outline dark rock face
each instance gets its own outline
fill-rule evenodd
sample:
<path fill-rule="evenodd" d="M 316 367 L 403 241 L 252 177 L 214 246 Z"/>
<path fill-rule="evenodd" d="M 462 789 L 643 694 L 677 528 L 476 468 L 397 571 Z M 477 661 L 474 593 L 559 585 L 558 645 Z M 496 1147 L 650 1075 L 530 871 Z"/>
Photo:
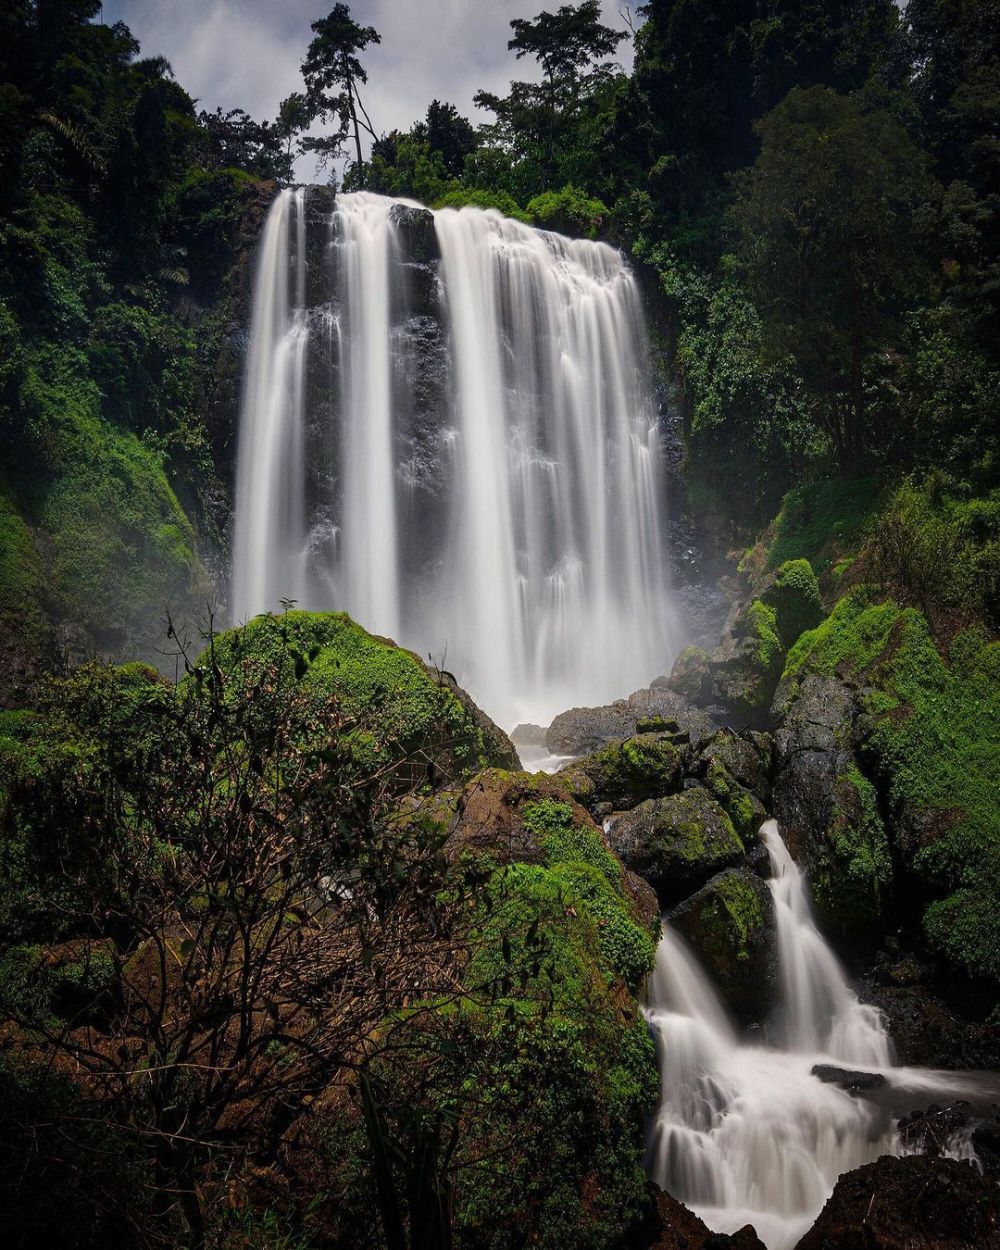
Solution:
<path fill-rule="evenodd" d="M 732 1235 L 713 1233 L 701 1219 L 676 1199 L 651 1185 L 652 1206 L 648 1219 L 635 1240 L 636 1250 L 766 1250 L 753 1229 L 749 1224 Z"/>
<path fill-rule="evenodd" d="M 657 686 L 634 692 L 629 698 L 604 707 L 572 709 L 557 716 L 546 732 L 546 747 L 552 754 L 578 756 L 598 750 L 609 743 L 634 736 L 640 723 L 654 718 L 675 723 L 680 732 L 687 735 L 692 745 L 697 749 L 713 735 L 718 727 L 711 715 L 674 691 Z"/>
<path fill-rule="evenodd" d="M 798 1244 L 797 1250 L 996 1250 L 1000 1250 L 1000 1190 L 994 1180 L 983 1177 L 968 1163 L 914 1156 L 899 1158 L 887 1157 L 843 1175 L 813 1227 Z"/>
<path fill-rule="evenodd" d="M 698 953 L 699 958 L 732 1011 L 745 1023 L 759 1022 L 765 1018 L 777 1000 L 779 980 L 773 900 L 768 887 L 748 868 L 728 868 L 669 913 L 668 921 Z"/>
<path fill-rule="evenodd" d="M 858 1094 L 885 1087 L 888 1083 L 887 1077 L 882 1073 L 872 1072 L 861 1072 L 849 1069 L 838 1068 L 832 1065 L 820 1064 L 814 1066 L 811 1070 L 812 1075 L 825 1083 L 837 1085 L 849 1093 Z"/>
<path fill-rule="evenodd" d="M 697 889 L 719 871 L 743 863 L 744 847 L 724 809 L 703 788 L 697 787 L 663 799 L 648 800 L 617 819 L 609 830 L 609 842 L 624 864 L 652 884 L 662 902 L 675 902 Z"/>

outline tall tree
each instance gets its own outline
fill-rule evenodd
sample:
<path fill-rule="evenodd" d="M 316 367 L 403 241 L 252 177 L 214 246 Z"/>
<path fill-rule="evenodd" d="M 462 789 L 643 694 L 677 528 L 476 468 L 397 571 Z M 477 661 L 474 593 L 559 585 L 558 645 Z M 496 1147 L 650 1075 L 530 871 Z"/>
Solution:
<path fill-rule="evenodd" d="M 865 394 L 874 355 L 898 343 L 902 312 L 927 287 L 929 255 L 918 224 L 933 188 L 922 151 L 887 112 L 862 114 L 851 100 L 823 87 L 793 90 L 759 125 L 761 153 L 743 185 L 736 209 L 742 254 L 773 358 L 790 357 L 814 396 L 816 416 L 832 441 L 843 472 L 854 472 L 865 449 L 869 420 Z"/>
<path fill-rule="evenodd" d="M 551 183 L 561 125 L 576 109 L 596 79 L 607 75 L 600 63 L 613 55 L 626 33 L 601 24 L 599 0 L 584 0 L 579 5 L 562 5 L 555 13 L 543 11 L 531 19 L 515 19 L 510 23 L 514 34 L 507 47 L 520 59 L 531 56 L 543 70 L 543 84 L 513 82 L 508 96 L 503 98 L 484 92 L 477 93 L 476 103 L 495 112 L 502 125 L 532 135 L 539 144 L 540 189 L 544 191 Z"/>
<path fill-rule="evenodd" d="M 302 67 L 312 117 L 326 123 L 333 122 L 336 128 L 326 137 L 305 139 L 302 150 L 315 152 L 322 165 L 339 157 L 348 138 L 353 136 L 358 167 L 363 165 L 361 132 L 365 131 L 373 140 L 378 138 L 358 93 L 358 84 L 368 83 L 367 73 L 357 57 L 368 45 L 382 42 L 374 27 L 363 27 L 354 21 L 347 4 L 337 3 L 326 17 L 311 24 L 314 35 Z"/>

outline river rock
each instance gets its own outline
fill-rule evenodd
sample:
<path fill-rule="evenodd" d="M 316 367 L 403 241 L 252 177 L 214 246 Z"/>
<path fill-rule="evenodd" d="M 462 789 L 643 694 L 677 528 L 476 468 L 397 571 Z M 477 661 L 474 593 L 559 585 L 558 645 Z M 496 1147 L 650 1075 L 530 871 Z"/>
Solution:
<path fill-rule="evenodd" d="M 883 1073 L 858 1071 L 825 1064 L 816 1064 L 811 1070 L 811 1074 L 824 1083 L 836 1085 L 852 1094 L 859 1094 L 886 1087 L 889 1081 Z"/>
<path fill-rule="evenodd" d="M 663 903 L 676 902 L 697 889 L 720 870 L 740 864 L 745 856 L 744 847 L 724 809 L 700 786 L 666 798 L 648 800 L 617 818 L 612 824 L 608 835 L 610 844 L 624 864 L 651 883 Z"/>
<path fill-rule="evenodd" d="M 700 755 L 703 762 L 718 761 L 737 782 L 766 805 L 770 800 L 774 747 L 773 737 L 768 733 L 746 730 L 738 733 L 729 727 L 725 727 L 717 732 L 704 747 Z"/>
<path fill-rule="evenodd" d="M 573 763 L 560 771 L 557 776 L 577 799 L 591 808 L 606 803 L 619 810 L 630 808 L 646 799 L 664 797 L 680 788 L 683 777 L 683 756 L 668 732 L 641 733 L 623 741 L 614 743 Z"/>
<path fill-rule="evenodd" d="M 686 735 L 696 750 L 713 735 L 718 727 L 712 716 L 675 691 L 661 687 L 652 687 L 634 692 L 628 699 L 597 708 L 574 708 L 555 717 L 546 734 L 546 747 L 553 755 L 578 756 L 595 751 L 614 741 L 628 738 L 634 735 L 640 722 L 655 719 L 675 724 L 679 733 Z"/>
<path fill-rule="evenodd" d="M 766 884 L 748 868 L 731 868 L 719 874 L 669 913 L 668 922 L 698 954 L 699 959 L 732 1011 L 744 1022 L 759 1022 L 765 1018 L 776 1000 L 779 982 L 773 898 Z"/>
<path fill-rule="evenodd" d="M 812 1229 L 800 1241 L 796 1250 L 973 1250 L 1000 1250 L 1000 1190 L 994 1180 L 981 1176 L 970 1163 L 914 1156 L 899 1158 L 886 1156 L 842 1176 Z"/>

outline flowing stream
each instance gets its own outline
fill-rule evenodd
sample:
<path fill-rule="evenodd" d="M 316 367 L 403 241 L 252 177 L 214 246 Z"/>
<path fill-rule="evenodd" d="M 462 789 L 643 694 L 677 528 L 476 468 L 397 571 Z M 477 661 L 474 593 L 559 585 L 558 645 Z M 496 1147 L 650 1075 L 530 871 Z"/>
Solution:
<path fill-rule="evenodd" d="M 770 1250 L 790 1250 L 813 1223 L 841 1173 L 900 1149 L 891 1108 L 893 1092 L 908 1107 L 937 1094 L 946 1098 L 981 1093 L 974 1077 L 893 1067 L 890 1041 L 877 1010 L 860 1003 L 812 919 L 806 885 L 772 820 L 760 830 L 769 854 L 783 992 L 782 1012 L 766 1042 L 751 1044 L 737 1034 L 709 980 L 686 945 L 665 925 L 648 991 L 647 1017 L 656 1041 L 661 1073 L 661 1102 L 650 1130 L 648 1169 L 654 1181 L 691 1207 L 716 1231 L 732 1233 L 750 1222 Z M 817 1063 L 880 1072 L 889 1078 L 890 1096 L 877 1100 L 855 1096 L 811 1074 Z M 955 1155 L 969 1158 L 968 1148 L 956 1143 Z"/>
<path fill-rule="evenodd" d="M 364 193 L 344 194 L 317 228 L 302 189 L 279 194 L 264 228 L 255 283 L 251 342 L 240 428 L 230 615 L 237 621 L 293 598 L 303 607 L 346 609 L 365 626 L 435 658 L 502 724 L 548 719 L 571 704 L 606 702 L 648 682 L 668 668 L 674 648 L 664 545 L 664 485 L 658 414 L 650 386 L 646 333 L 637 281 L 619 252 L 603 243 L 566 239 L 475 208 L 429 213 L 416 205 Z"/>

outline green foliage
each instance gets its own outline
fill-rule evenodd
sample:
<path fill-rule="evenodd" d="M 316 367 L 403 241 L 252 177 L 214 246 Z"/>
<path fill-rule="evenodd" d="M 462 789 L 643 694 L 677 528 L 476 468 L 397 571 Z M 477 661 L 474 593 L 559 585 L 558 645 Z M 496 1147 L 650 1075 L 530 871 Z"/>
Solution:
<path fill-rule="evenodd" d="M 505 191 L 464 187 L 452 190 L 441 196 L 434 204 L 435 208 L 459 208 L 467 206 L 497 210 L 505 216 L 531 223 L 527 213 L 521 210 L 514 199 Z"/>
<path fill-rule="evenodd" d="M 1000 872 L 1000 837 L 995 790 L 1000 754 L 993 729 L 1000 711 L 1000 646 L 975 629 L 956 634 L 946 657 L 937 649 L 925 617 L 918 610 L 856 594 L 844 597 L 820 628 L 803 635 L 790 653 L 785 676 L 842 671 L 865 683 L 873 725 L 866 741 L 897 839 L 897 854 L 906 854 L 929 902 L 923 917 L 931 946 L 958 969 L 978 978 L 996 980 L 1000 945 L 1000 903 L 996 893 Z M 868 847 L 847 846 L 846 853 L 876 890 L 884 873 L 876 826 L 866 818 L 861 829 Z M 905 830 L 920 831 L 917 837 L 898 845 Z M 870 808 L 870 794 L 860 792 L 862 812 Z"/>
<path fill-rule="evenodd" d="M 994 628 L 1000 625 L 1000 492 L 994 491 L 984 498 L 969 497 L 967 492 L 956 491 L 956 484 L 936 473 L 922 481 L 906 481 L 896 489 L 877 518 L 865 556 L 869 568 L 876 579 L 904 599 L 913 600 L 932 616 L 943 608 L 984 620 Z"/>
<path fill-rule="evenodd" d="M 243 661 L 275 664 L 280 671 L 291 673 L 320 699 L 335 695 L 346 722 L 344 744 L 360 767 L 374 769 L 405 758 L 419 771 L 433 761 L 433 766 L 457 777 L 488 765 L 511 766 L 517 761 L 506 739 L 448 684 L 426 668 L 415 654 L 366 633 L 345 614 L 290 611 L 280 616 L 262 615 L 216 639 L 212 655 L 203 658 L 202 665 L 217 663 L 231 678 L 230 698 L 240 699 L 244 680 Z"/>
<path fill-rule="evenodd" d="M 805 558 L 822 575 L 842 554 L 855 553 L 871 524 L 879 498 L 878 482 L 872 478 L 849 481 L 832 479 L 796 487 L 786 495 L 774 524 L 767 554 L 768 567 L 775 569 L 790 560 Z"/>
<path fill-rule="evenodd" d="M 823 612 L 819 585 L 809 561 L 802 558 L 783 562 L 778 568 L 774 585 L 767 590 L 766 599 L 775 609 L 777 629 L 783 647 L 787 649 L 805 630 L 813 628 L 823 619 Z"/>
<path fill-rule="evenodd" d="M 761 153 L 745 181 L 735 209 L 751 291 L 765 323 L 767 351 L 777 362 L 789 355 L 815 395 L 816 421 L 832 433 L 841 470 L 854 472 L 874 439 L 866 387 L 874 354 L 898 339 L 905 302 L 926 292 L 930 274 L 925 242 L 919 231 L 921 214 L 933 192 L 922 150 L 887 112 L 863 113 L 853 102 L 824 87 L 794 90 L 760 123 Z"/>
<path fill-rule="evenodd" d="M 578 188 L 564 185 L 560 190 L 545 192 L 529 200 L 526 210 L 529 219 L 539 227 L 572 236 L 594 238 L 601 232 L 608 215 L 608 208 L 599 200 L 588 196 Z"/>

